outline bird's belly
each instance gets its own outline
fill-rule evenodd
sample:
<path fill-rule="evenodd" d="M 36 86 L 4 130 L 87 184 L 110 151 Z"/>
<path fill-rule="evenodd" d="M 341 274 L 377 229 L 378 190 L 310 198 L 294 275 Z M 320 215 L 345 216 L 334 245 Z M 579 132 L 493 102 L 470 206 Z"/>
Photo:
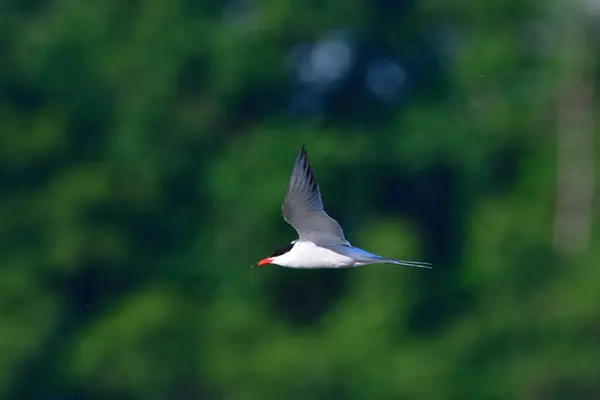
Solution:
<path fill-rule="evenodd" d="M 286 266 L 292 268 L 345 268 L 355 266 L 355 260 L 350 257 L 328 249 L 310 244 L 310 245 L 300 247 L 297 256 L 290 260 L 289 261 Z"/>

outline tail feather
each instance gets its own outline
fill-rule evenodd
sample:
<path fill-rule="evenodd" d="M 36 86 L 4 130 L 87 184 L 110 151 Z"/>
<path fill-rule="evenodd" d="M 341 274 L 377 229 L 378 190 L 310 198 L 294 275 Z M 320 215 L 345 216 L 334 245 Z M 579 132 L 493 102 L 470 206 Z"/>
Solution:
<path fill-rule="evenodd" d="M 399 265 L 415 267 L 433 269 L 432 264 L 424 262 L 410 261 L 399 260 L 382 258 L 382 261 L 392 264 Z"/>
<path fill-rule="evenodd" d="M 376 263 L 386 263 L 407 266 L 432 269 L 432 264 L 424 262 L 398 260 L 387 258 L 382 257 L 368 252 L 359 248 L 351 247 L 351 256 L 355 259 L 361 264 L 357 265 L 366 265 Z M 347 251 L 349 249 L 343 248 Z"/>

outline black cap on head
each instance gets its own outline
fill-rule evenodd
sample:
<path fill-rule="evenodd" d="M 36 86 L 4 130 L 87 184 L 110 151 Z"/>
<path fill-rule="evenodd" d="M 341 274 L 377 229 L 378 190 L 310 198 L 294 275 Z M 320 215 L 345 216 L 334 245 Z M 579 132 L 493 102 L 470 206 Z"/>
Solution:
<path fill-rule="evenodd" d="M 268 258 L 271 258 L 279 256 L 288 252 L 292 249 L 294 245 L 292 244 L 287 244 L 285 245 L 280 247 L 274 251 L 270 254 L 269 254 Z"/>
<path fill-rule="evenodd" d="M 283 246 L 282 246 L 277 249 L 271 253 L 264 259 L 258 262 L 255 266 L 260 266 L 270 264 L 272 263 L 272 258 L 279 256 L 288 252 L 294 247 L 294 244 L 288 244 Z"/>

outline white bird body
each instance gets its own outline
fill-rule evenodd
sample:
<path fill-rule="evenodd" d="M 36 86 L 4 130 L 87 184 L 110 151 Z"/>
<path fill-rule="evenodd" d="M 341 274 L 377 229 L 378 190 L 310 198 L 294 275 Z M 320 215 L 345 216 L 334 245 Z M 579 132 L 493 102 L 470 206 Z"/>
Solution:
<path fill-rule="evenodd" d="M 294 242 L 294 245 L 291 250 L 279 256 L 273 257 L 271 263 L 285 267 L 294 268 L 346 268 L 362 266 L 370 264 L 383 263 L 412 266 L 427 266 L 424 263 L 387 259 L 368 252 L 357 247 L 341 245 L 318 245 L 312 242 L 299 240 Z"/>
<path fill-rule="evenodd" d="M 274 257 L 272 263 L 283 266 L 293 268 L 339 268 L 355 266 L 356 261 L 350 253 L 352 248 L 348 248 L 343 246 L 335 246 L 331 248 L 319 246 L 312 242 L 300 240 L 296 242 L 291 250 L 277 257 Z"/>
<path fill-rule="evenodd" d="M 351 245 L 345 238 L 342 229 L 336 220 L 330 217 L 324 210 L 319 189 L 309 164 L 306 149 L 302 147 L 295 163 L 290 179 L 282 208 L 284 219 L 295 228 L 299 235 L 299 239 L 274 251 L 266 258 L 260 261 L 257 266 L 272 264 L 292 268 L 346 268 L 381 263 L 430 268 L 430 264 L 420 262 L 396 260 L 381 257 Z"/>

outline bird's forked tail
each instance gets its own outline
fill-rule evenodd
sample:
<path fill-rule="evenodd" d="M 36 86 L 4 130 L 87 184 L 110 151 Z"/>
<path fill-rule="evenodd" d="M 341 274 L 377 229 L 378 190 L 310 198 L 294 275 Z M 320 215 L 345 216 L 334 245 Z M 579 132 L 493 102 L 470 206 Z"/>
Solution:
<path fill-rule="evenodd" d="M 432 264 L 424 262 L 398 260 L 385 258 L 381 258 L 381 261 L 392 264 L 399 265 L 415 267 L 433 269 Z"/>

